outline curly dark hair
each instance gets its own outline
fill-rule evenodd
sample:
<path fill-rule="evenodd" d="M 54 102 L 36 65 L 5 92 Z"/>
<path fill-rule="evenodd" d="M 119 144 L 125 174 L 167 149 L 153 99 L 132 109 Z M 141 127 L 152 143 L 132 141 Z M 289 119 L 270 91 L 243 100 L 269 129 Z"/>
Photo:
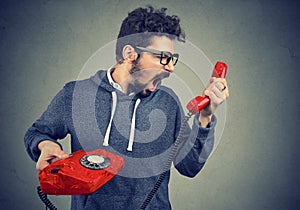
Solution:
<path fill-rule="evenodd" d="M 122 54 L 122 50 L 124 46 L 128 44 L 133 46 L 133 47 L 137 46 L 146 47 L 151 44 L 152 36 L 166 36 L 173 40 L 177 38 L 178 42 L 179 41 L 185 42 L 185 34 L 180 25 L 180 19 L 175 15 L 170 16 L 166 14 L 167 8 L 162 8 L 156 11 L 152 6 L 148 6 L 145 8 L 138 8 L 129 13 L 127 17 L 123 21 L 118 35 L 118 39 L 116 45 L 116 58 L 118 62 L 123 60 Z"/>

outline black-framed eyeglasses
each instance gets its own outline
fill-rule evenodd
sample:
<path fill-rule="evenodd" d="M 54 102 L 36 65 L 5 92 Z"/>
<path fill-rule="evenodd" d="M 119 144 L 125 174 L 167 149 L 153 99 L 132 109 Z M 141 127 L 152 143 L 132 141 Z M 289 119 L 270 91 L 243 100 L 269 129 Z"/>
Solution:
<path fill-rule="evenodd" d="M 137 49 L 144 52 L 148 52 L 151 53 L 155 55 L 159 55 L 160 57 L 160 64 L 164 65 L 168 65 L 171 60 L 174 66 L 176 65 L 179 57 L 179 54 L 175 53 L 173 54 L 169 52 L 165 51 L 161 51 L 147 48 L 136 46 Z"/>

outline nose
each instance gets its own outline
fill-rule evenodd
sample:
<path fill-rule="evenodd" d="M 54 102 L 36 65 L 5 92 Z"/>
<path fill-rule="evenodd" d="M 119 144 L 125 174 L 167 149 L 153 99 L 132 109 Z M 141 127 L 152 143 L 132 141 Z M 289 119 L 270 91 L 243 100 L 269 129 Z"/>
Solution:
<path fill-rule="evenodd" d="M 164 70 L 169 71 L 167 72 L 173 73 L 175 69 L 173 64 L 172 61 L 170 62 L 166 65 L 164 65 Z"/>

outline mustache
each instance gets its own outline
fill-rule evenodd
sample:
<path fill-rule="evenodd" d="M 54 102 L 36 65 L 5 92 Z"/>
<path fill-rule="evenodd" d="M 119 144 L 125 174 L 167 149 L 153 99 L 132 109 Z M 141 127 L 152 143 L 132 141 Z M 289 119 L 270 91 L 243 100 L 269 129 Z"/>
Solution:
<path fill-rule="evenodd" d="M 136 81 L 134 82 L 129 84 L 128 87 L 129 92 L 133 92 L 137 93 L 141 96 L 146 97 L 151 94 L 151 91 L 147 90 L 146 88 L 148 84 L 138 83 L 140 82 Z M 161 80 L 170 76 L 170 73 L 166 71 L 162 70 L 161 71 L 161 72 L 155 76 L 155 77 L 151 79 L 150 83 L 155 84 L 161 84 Z M 140 71 L 136 72 L 133 74 L 138 74 L 139 72 Z"/>
<path fill-rule="evenodd" d="M 140 73 L 144 71 L 151 70 L 161 71 L 160 72 L 158 75 L 156 75 L 154 79 L 162 79 L 166 78 L 170 76 L 170 72 L 167 71 L 162 69 L 154 69 L 148 68 L 150 69 L 142 68 L 141 69 L 139 62 L 135 61 L 132 66 L 129 72 L 131 73 L 129 74 L 134 74 L 138 75 Z"/>
<path fill-rule="evenodd" d="M 137 76 L 142 75 L 142 73 L 146 71 L 153 70 L 157 71 L 157 73 L 152 79 L 152 80 L 161 79 L 161 80 L 165 78 L 168 78 L 169 77 L 171 73 L 165 70 L 161 69 L 142 69 L 137 67 L 133 67 L 132 69 L 131 67 L 130 74 Z"/>
<path fill-rule="evenodd" d="M 161 79 L 168 78 L 170 76 L 170 72 L 163 70 L 161 71 L 163 72 L 158 73 L 160 74 L 156 76 L 155 79 Z"/>

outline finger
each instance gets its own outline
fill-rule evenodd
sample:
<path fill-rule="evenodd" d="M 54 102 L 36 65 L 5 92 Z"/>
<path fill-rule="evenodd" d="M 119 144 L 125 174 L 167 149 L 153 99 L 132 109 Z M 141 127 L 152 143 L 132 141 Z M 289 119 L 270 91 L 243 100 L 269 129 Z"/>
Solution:
<path fill-rule="evenodd" d="M 208 89 L 210 85 L 214 83 L 218 78 L 214 77 L 211 77 L 208 84 L 206 85 L 206 89 Z"/>
<path fill-rule="evenodd" d="M 215 102 L 219 104 L 226 100 L 227 97 L 225 91 L 227 90 L 225 89 L 224 91 L 220 90 L 217 86 L 213 87 L 212 86 L 211 93 L 210 95 L 214 95 L 219 99 Z M 223 88 L 225 87 L 223 86 L 222 86 Z"/>
<path fill-rule="evenodd" d="M 223 78 L 222 77 L 221 82 L 226 88 L 227 90 L 228 86 L 227 82 L 225 78 Z"/>
<path fill-rule="evenodd" d="M 229 96 L 229 90 L 226 79 L 224 78 L 223 77 L 221 81 L 224 86 L 225 87 L 227 88 L 224 88 L 223 92 L 225 93 L 227 99 Z"/>
<path fill-rule="evenodd" d="M 229 96 L 229 89 L 227 85 L 226 88 L 222 91 L 225 95 L 227 99 Z"/>
<path fill-rule="evenodd" d="M 217 97 L 221 99 L 225 99 L 226 98 L 225 93 L 216 86 L 215 86 L 211 88 L 211 92 L 217 96 Z"/>
<path fill-rule="evenodd" d="M 39 159 L 36 164 L 36 169 L 40 171 L 45 168 L 45 167 L 49 165 L 48 161 L 42 160 Z"/>
<path fill-rule="evenodd" d="M 60 147 L 54 147 L 56 148 L 52 148 L 43 150 L 41 155 L 46 155 L 44 156 L 49 158 L 47 159 L 51 159 L 57 157 L 62 159 L 68 157 L 68 153 L 67 155 L 62 149 L 61 151 Z"/>
<path fill-rule="evenodd" d="M 51 149 L 50 151 L 48 150 L 42 150 L 41 154 L 37 162 L 36 166 L 37 170 L 41 170 L 51 163 L 55 161 L 60 159 L 64 159 L 68 157 L 68 154 L 67 154 L 63 151 L 59 149 Z"/>
<path fill-rule="evenodd" d="M 217 106 L 221 104 L 222 102 L 223 104 L 224 99 L 219 97 L 212 91 L 210 93 L 210 99 L 211 103 Z"/>
<path fill-rule="evenodd" d="M 206 85 L 206 89 L 208 90 L 212 89 L 210 88 L 215 85 L 215 84 L 219 79 L 220 78 L 213 77 L 211 78 L 210 79 L 210 80 L 208 84 Z"/>
<path fill-rule="evenodd" d="M 226 98 L 230 97 L 229 96 L 229 91 L 227 87 L 224 91 Z"/>
<path fill-rule="evenodd" d="M 61 160 L 66 158 L 70 156 L 69 155 L 64 153 L 65 152 L 58 152 L 58 153 L 48 156 L 46 159 L 48 163 L 52 163 L 58 160 Z"/>
<path fill-rule="evenodd" d="M 222 81 L 223 85 L 227 86 L 227 82 L 225 78 L 221 78 L 221 83 Z"/>
<path fill-rule="evenodd" d="M 205 89 L 203 93 L 205 95 L 209 97 L 209 90 L 207 89 Z"/>
<path fill-rule="evenodd" d="M 64 159 L 70 156 L 67 154 L 62 150 L 61 150 L 57 152 L 56 156 L 60 159 Z"/>
<path fill-rule="evenodd" d="M 220 91 L 224 91 L 226 88 L 225 84 L 224 86 L 222 82 L 218 82 L 217 84 L 216 82 L 216 86 Z"/>
<path fill-rule="evenodd" d="M 36 168 L 37 170 L 41 170 L 47 166 L 48 164 L 49 166 L 49 159 L 50 161 L 53 157 L 53 156 L 48 154 L 44 151 L 42 151 L 38 160 L 36 164 Z"/>
<path fill-rule="evenodd" d="M 209 83 L 213 83 L 217 78 L 215 77 L 211 77 L 209 81 Z"/>
<path fill-rule="evenodd" d="M 59 160 L 62 160 L 62 158 L 56 157 L 51 159 L 47 162 L 53 163 Z"/>
<path fill-rule="evenodd" d="M 57 157 L 53 156 L 43 157 L 41 154 L 41 156 L 37 162 L 36 165 L 36 169 L 40 171 L 41 170 L 48 166 L 49 164 L 59 160 L 65 159 L 66 158 L 70 156 L 66 154 L 65 154 L 61 156 L 55 156 Z"/>

